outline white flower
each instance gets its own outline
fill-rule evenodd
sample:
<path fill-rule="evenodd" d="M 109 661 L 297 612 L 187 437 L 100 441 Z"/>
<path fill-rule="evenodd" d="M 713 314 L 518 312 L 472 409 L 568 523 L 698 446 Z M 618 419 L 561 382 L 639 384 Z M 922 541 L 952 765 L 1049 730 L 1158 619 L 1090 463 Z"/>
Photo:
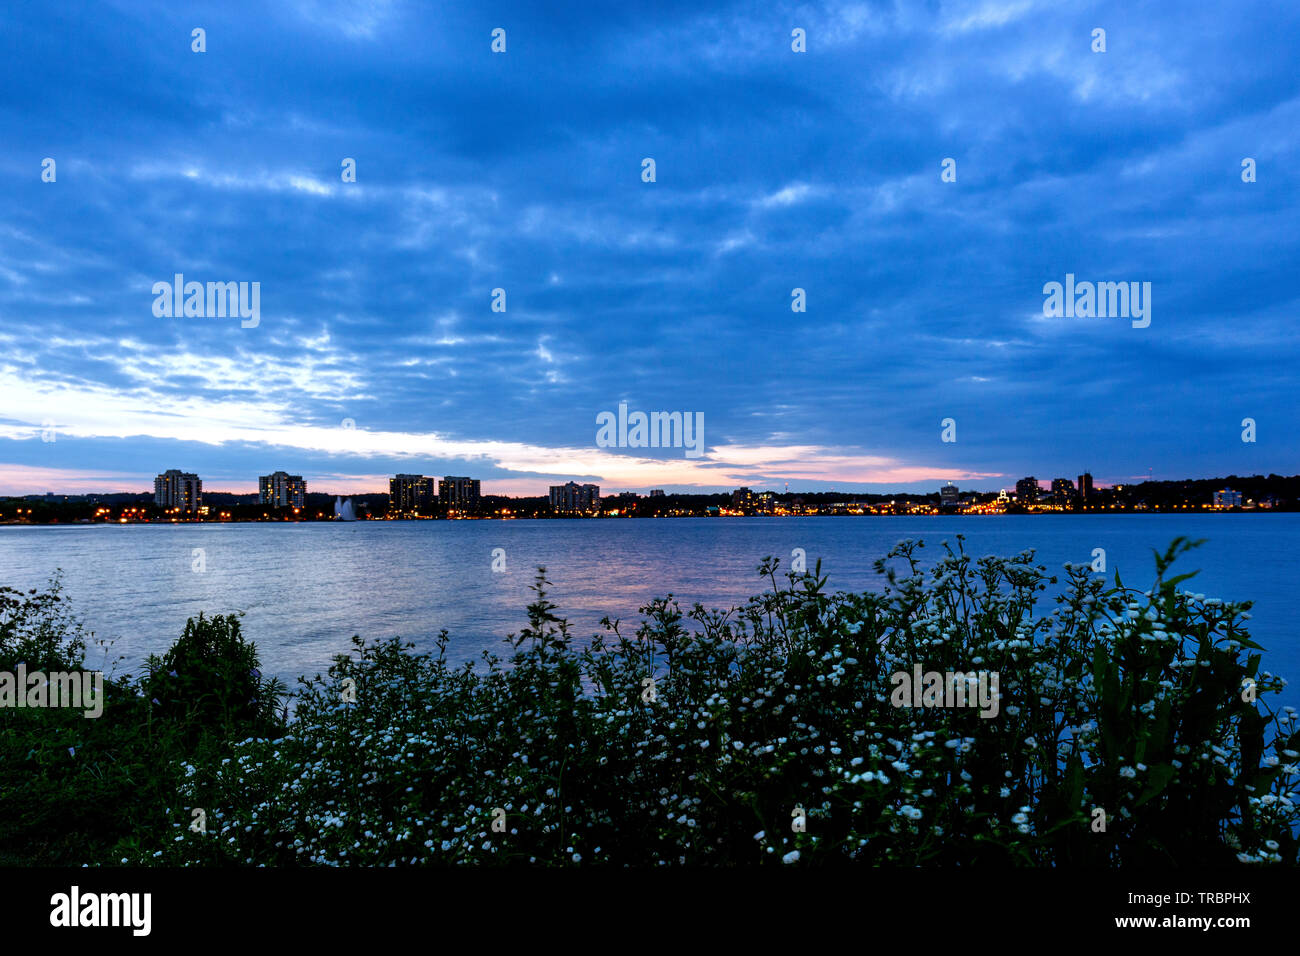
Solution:
<path fill-rule="evenodd" d="M 798 861 L 800 857 L 800 851 L 794 850 L 782 856 L 783 863 L 790 864 Z"/>

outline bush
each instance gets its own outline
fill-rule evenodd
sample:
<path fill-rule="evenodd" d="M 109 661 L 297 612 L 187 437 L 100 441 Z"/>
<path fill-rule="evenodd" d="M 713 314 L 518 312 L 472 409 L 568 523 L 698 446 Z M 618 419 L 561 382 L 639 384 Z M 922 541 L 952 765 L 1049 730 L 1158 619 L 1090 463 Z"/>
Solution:
<path fill-rule="evenodd" d="M 103 711 L 98 718 L 87 718 L 83 709 L 58 707 L 36 709 L 0 708 L 0 865 L 72 865 L 120 860 L 123 845 L 133 852 L 167 826 L 185 760 L 219 761 L 232 743 L 253 731 L 271 733 L 280 725 L 273 718 L 280 684 L 260 679 L 255 648 L 241 639 L 237 618 L 203 619 L 188 623 L 183 637 L 154 668 L 173 669 L 139 680 L 107 674 L 103 681 Z M 45 591 L 20 592 L 0 587 L 0 672 L 13 673 L 24 663 L 28 674 L 85 671 L 87 637 L 79 621 L 68 611 L 57 575 Z"/>
<path fill-rule="evenodd" d="M 0 848 L 0 865 L 69 865 L 102 858 L 123 833 L 139 822 L 132 812 L 151 767 L 138 757 L 139 742 L 132 721 L 86 719 L 78 708 L 22 709 L 0 707 Z M 46 590 L 17 591 L 0 587 L 0 672 L 14 675 L 22 664 L 28 673 L 83 670 L 88 637 L 79 621 L 70 613 L 57 575 Z M 119 714 L 130 708 L 135 695 L 110 678 L 104 682 L 105 711 Z"/>
<path fill-rule="evenodd" d="M 877 564 L 888 580 L 882 593 L 827 594 L 820 567 L 778 583 L 775 559 L 759 568 L 772 588 L 734 611 L 682 610 L 670 596 L 648 604 L 632 636 L 617 622 L 580 650 L 546 595 L 545 569 L 540 569 L 527 627 L 511 638 L 509 666 L 486 652 L 481 665 L 448 666 L 444 631 L 435 656 L 398 641 L 354 642 L 354 656 L 339 656 L 327 675 L 303 681 L 295 717 L 281 738 L 255 737 L 234 743 L 228 758 L 187 761 L 170 832 L 144 834 L 129 848 L 138 861 L 256 865 L 541 864 L 802 864 L 1114 866 L 1296 861 L 1296 790 L 1300 741 L 1293 707 L 1277 715 L 1255 698 L 1279 691 L 1285 682 L 1259 670 L 1260 656 L 1243 627 L 1250 604 L 1226 604 L 1178 588 L 1191 575 L 1167 575 L 1177 555 L 1193 545 L 1180 539 L 1156 559 L 1157 583 L 1146 593 L 1104 582 L 1083 566 L 1066 566 L 1066 588 L 1049 613 L 1035 613 L 1050 579 L 1031 554 L 971 559 L 959 538 L 926 573 L 919 562 L 920 543 L 903 542 Z M 970 707 L 895 707 L 891 676 L 916 666 L 927 672 L 996 672 L 1001 695 L 996 718 Z M 185 829 L 195 807 L 209 815 L 206 833 Z"/>
<path fill-rule="evenodd" d="M 85 657 L 86 639 L 82 625 L 69 611 L 63 597 L 61 578 L 56 574 L 45 591 L 34 589 L 24 592 L 0 586 L 0 671 L 12 672 L 23 662 L 29 672 L 42 671 L 72 670 L 81 667 Z"/>
<path fill-rule="evenodd" d="M 256 647 L 242 638 L 240 617 L 234 614 L 206 618 L 201 612 L 197 620 L 188 620 L 181 638 L 160 658 L 152 654 L 146 662 L 147 675 L 140 681 L 142 694 L 152 702 L 152 718 L 177 729 L 190 745 L 206 734 L 225 739 L 272 733 L 278 729 L 285 689 L 279 681 L 262 677 Z"/>

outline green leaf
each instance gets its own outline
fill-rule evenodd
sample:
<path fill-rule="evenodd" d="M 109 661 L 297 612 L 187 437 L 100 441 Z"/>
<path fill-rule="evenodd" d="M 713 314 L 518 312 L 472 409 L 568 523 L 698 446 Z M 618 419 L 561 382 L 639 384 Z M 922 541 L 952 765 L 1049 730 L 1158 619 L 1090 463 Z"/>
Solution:
<path fill-rule="evenodd" d="M 1067 808 L 1072 811 L 1079 806 L 1082 799 L 1084 783 L 1084 769 L 1081 760 L 1077 754 L 1071 754 L 1068 762 L 1064 780 L 1064 786 L 1067 797 Z"/>
<path fill-rule="evenodd" d="M 1176 775 L 1176 769 L 1171 764 L 1161 764 L 1151 768 L 1148 774 L 1148 787 L 1140 797 L 1134 802 L 1134 807 L 1141 806 L 1162 792 L 1168 784 Z"/>
<path fill-rule="evenodd" d="M 1178 575 L 1164 582 L 1167 587 L 1174 587 L 1178 584 L 1199 574 L 1200 569 L 1190 572 Z"/>

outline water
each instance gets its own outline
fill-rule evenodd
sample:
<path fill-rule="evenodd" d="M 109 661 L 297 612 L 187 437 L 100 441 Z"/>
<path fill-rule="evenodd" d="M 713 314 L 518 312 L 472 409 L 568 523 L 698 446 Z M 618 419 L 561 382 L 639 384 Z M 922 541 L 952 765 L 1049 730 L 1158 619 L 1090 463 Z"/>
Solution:
<path fill-rule="evenodd" d="M 1177 534 L 1209 541 L 1179 561 L 1182 570 L 1202 569 L 1184 588 L 1229 600 L 1255 600 L 1251 635 L 1267 648 L 1264 667 L 1294 679 L 1282 702 L 1300 706 L 1300 644 L 1293 628 L 1300 554 L 1293 543 L 1300 528 L 1300 515 L 1202 515 L 1071 515 L 968 517 L 847 517 L 517 521 L 460 521 L 44 527 L 0 526 L 0 584 L 24 588 L 41 586 L 58 567 L 63 569 L 67 595 L 87 626 L 136 668 L 149 652 L 162 653 L 177 639 L 190 615 L 243 611 L 245 635 L 257 643 L 265 669 L 293 685 L 298 675 L 323 672 L 333 654 L 347 651 L 354 633 L 367 638 L 401 636 L 428 650 L 440 627 L 450 631 L 449 659 L 474 659 L 486 648 L 505 653 L 504 637 L 524 626 L 536 566 L 546 566 L 553 600 L 581 640 L 599 631 L 602 616 L 620 617 L 632 632 L 640 605 L 670 592 L 687 608 L 697 600 L 711 607 L 731 607 L 763 589 L 755 569 L 764 555 L 778 555 L 787 569 L 792 548 L 804 548 L 810 567 L 820 556 L 832 590 L 880 589 L 872 563 L 901 538 L 922 538 L 932 557 L 941 541 L 965 535 L 967 553 L 1008 555 L 1031 548 L 1052 573 L 1065 562 L 1091 562 L 1093 548 L 1105 548 L 1109 581 L 1118 568 L 1125 585 L 1146 588 L 1155 576 L 1151 548 L 1164 548 Z M 504 548 L 506 571 L 493 573 L 493 550 Z M 206 571 L 196 573 L 194 549 L 203 549 Z"/>

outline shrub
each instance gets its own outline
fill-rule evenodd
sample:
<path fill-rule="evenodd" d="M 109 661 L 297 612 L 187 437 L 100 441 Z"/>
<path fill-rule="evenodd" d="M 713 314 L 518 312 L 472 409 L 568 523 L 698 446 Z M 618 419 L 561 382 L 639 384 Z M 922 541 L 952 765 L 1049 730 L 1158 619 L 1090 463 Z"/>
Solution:
<path fill-rule="evenodd" d="M 1028 552 L 1008 558 L 967 556 L 960 537 L 926 572 L 919 560 L 920 543 L 903 542 L 877 564 L 887 581 L 881 593 L 827 594 L 820 567 L 778 583 L 775 559 L 760 567 L 772 589 L 733 611 L 682 610 L 670 596 L 650 603 L 630 636 L 615 620 L 587 647 L 579 649 L 546 593 L 545 569 L 540 569 L 527 627 L 512 637 L 509 664 L 486 652 L 480 665 L 448 666 L 444 631 L 434 656 L 400 641 L 354 642 L 354 655 L 338 657 L 326 676 L 304 680 L 294 719 L 280 738 L 255 737 L 236 743 L 227 759 L 187 762 L 172 830 L 134 845 L 135 858 L 171 863 L 300 864 L 801 864 L 1114 866 L 1296 861 L 1297 734 L 1294 708 L 1277 715 L 1255 698 L 1280 691 L 1284 681 L 1259 669 L 1260 657 L 1243 627 L 1250 604 L 1227 604 L 1178 588 L 1190 575 L 1168 576 L 1171 563 L 1192 544 L 1180 539 L 1156 559 L 1156 584 L 1146 592 L 1106 583 L 1082 566 L 1066 566 L 1066 588 L 1049 613 L 1038 613 L 1041 592 L 1054 583 Z M 994 671 L 1001 677 L 998 716 L 986 719 L 976 709 L 895 707 L 890 676 L 923 671 Z M 184 829 L 190 806 L 209 812 L 205 834 Z M 791 826 L 802 812 L 807 831 Z"/>
<path fill-rule="evenodd" d="M 70 865 L 121 860 L 122 846 L 136 853 L 142 842 L 152 843 L 169 818 L 185 760 L 217 763 L 229 750 L 229 745 L 253 732 L 272 733 L 280 725 L 274 717 L 282 685 L 261 678 L 255 648 L 242 640 L 236 617 L 205 619 L 201 614 L 164 658 L 150 661 L 156 672 L 138 681 L 129 676 L 104 675 L 102 715 L 89 719 L 82 708 L 0 708 L 0 865 Z M 29 674 L 86 670 L 87 634 L 68 610 L 57 575 L 47 589 L 22 592 L 0 587 L 0 672 L 14 673 L 22 662 Z"/>
<path fill-rule="evenodd" d="M 234 614 L 206 618 L 201 612 L 198 618 L 188 620 L 181 638 L 160 658 L 152 654 L 146 662 L 147 673 L 140 682 L 142 694 L 153 704 L 152 718 L 179 731 L 187 743 L 192 744 L 206 734 L 225 739 L 272 733 L 278 728 L 285 688 L 277 679 L 262 677 L 256 647 L 242 638 L 240 617 Z"/>
<path fill-rule="evenodd" d="M 20 662 L 25 664 L 29 672 L 71 670 L 81 667 L 85 656 L 86 638 L 82 625 L 71 613 L 63 596 L 61 578 L 56 574 L 45 590 L 32 589 L 24 593 L 8 587 L 0 587 L 0 670 L 13 672 Z"/>
<path fill-rule="evenodd" d="M 79 708 L 20 709 L 3 706 L 0 710 L 0 851 L 0 865 L 68 865 L 101 858 L 131 827 L 147 823 L 133 812 L 154 766 L 140 755 L 138 731 L 133 720 L 87 719 Z M 70 613 L 57 574 L 45 590 L 18 591 L 0 587 L 0 672 L 14 674 L 22 663 L 29 674 L 78 671 L 86 668 L 87 635 L 78 619 Z M 135 693 L 111 677 L 104 681 L 105 712 L 120 715 L 133 708 Z"/>

